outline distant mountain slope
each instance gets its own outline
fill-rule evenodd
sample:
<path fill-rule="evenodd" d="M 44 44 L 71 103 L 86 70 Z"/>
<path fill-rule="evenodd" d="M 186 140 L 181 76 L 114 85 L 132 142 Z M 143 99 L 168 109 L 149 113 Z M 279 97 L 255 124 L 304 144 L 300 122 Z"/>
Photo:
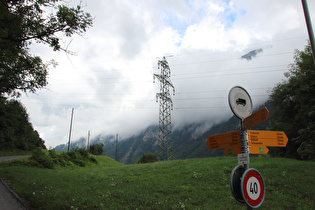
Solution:
<path fill-rule="evenodd" d="M 223 156 L 224 149 L 209 151 L 206 145 L 206 141 L 209 136 L 222 133 L 238 130 L 240 129 L 240 122 L 238 118 L 233 115 L 231 118 L 221 123 L 215 125 L 210 128 L 206 132 L 198 133 L 199 128 L 204 126 L 204 123 L 187 125 L 179 129 L 174 130 L 172 134 L 173 150 L 174 159 L 178 159 L 197 158 L 206 157 Z M 136 162 L 142 154 L 145 154 L 149 152 L 156 154 L 157 152 L 158 125 L 153 125 L 148 127 L 139 134 L 128 138 L 119 140 L 117 147 L 117 158 L 120 163 L 132 164 Z M 115 135 L 102 136 L 100 135 L 91 140 L 91 144 L 102 142 L 105 144 L 106 155 L 112 158 L 115 158 L 116 146 Z M 86 147 L 86 139 L 82 138 L 80 140 L 71 144 L 71 148 L 82 147 Z M 269 121 L 267 121 L 253 128 L 253 130 L 266 130 Z M 56 146 L 55 150 L 60 151 L 67 151 L 67 144 Z M 257 108 L 256 111 L 266 105 L 270 111 L 271 106 L 267 103 Z"/>

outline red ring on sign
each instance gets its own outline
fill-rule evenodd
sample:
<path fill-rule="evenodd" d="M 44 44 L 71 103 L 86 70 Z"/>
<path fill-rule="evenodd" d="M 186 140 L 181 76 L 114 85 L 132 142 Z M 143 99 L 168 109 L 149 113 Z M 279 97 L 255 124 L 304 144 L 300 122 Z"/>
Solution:
<path fill-rule="evenodd" d="M 259 207 L 262 203 L 264 199 L 265 195 L 265 188 L 263 179 L 259 172 L 255 169 L 249 169 L 245 171 L 243 176 L 242 179 L 242 192 L 244 197 L 247 204 L 254 208 Z M 254 177 L 258 180 L 260 187 L 260 193 L 257 199 L 253 200 L 249 195 L 247 191 L 247 184 L 248 180 L 252 177 Z"/>

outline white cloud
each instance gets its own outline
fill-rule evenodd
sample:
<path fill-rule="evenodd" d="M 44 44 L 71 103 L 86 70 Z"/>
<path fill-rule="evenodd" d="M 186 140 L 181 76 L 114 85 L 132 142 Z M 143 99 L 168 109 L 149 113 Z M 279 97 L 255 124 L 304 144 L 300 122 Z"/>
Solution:
<path fill-rule="evenodd" d="M 94 26 L 82 37 L 76 36 L 66 41 L 65 46 L 69 45 L 69 49 L 76 52 L 77 56 L 69 56 L 61 52 L 55 52 L 43 46 L 33 46 L 32 50 L 46 60 L 55 59 L 59 64 L 57 68 L 50 71 L 48 90 L 41 90 L 35 95 L 22 96 L 22 101 L 27 107 L 32 123 L 46 142 L 47 147 L 68 142 L 71 108 L 75 107 L 75 117 L 73 135 L 73 140 L 87 136 L 87 131 L 91 130 L 94 136 L 119 133 L 123 137 L 134 134 L 152 124 L 158 124 L 158 105 L 155 101 L 155 95 L 159 87 L 158 83 L 153 84 L 153 73 L 159 73 L 157 66 L 157 57 L 167 56 L 172 74 L 172 80 L 177 93 L 173 98 L 175 108 L 172 114 L 172 121 L 175 128 L 189 122 L 207 122 L 208 126 L 232 115 L 227 102 L 228 91 L 235 85 L 241 85 L 249 91 L 256 105 L 267 99 L 267 90 L 283 79 L 283 72 L 287 69 L 287 65 L 292 62 L 294 48 L 303 49 L 307 38 L 304 19 L 300 2 L 263 0 L 257 1 L 244 0 L 226 1 L 215 0 L 211 1 L 186 1 L 182 0 L 172 1 L 126 1 L 92 1 L 84 0 L 85 9 L 95 17 Z M 240 59 L 242 55 L 260 47 L 264 51 L 250 61 Z M 314 3 L 311 3 L 310 9 L 314 10 Z"/>

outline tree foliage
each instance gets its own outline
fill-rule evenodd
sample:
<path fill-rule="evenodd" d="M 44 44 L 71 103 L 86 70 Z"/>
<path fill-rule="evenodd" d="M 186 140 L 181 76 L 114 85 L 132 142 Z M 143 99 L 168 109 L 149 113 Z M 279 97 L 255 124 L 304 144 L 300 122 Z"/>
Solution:
<path fill-rule="evenodd" d="M 23 150 L 32 150 L 35 148 L 46 148 L 43 141 L 40 137 L 38 133 L 32 126 L 29 122 L 28 115 L 25 109 L 21 103 L 15 100 L 9 100 L 9 101 L 5 99 L 0 97 L 0 146 L 1 150 L 5 149 L 10 150 L 16 149 Z"/>
<path fill-rule="evenodd" d="M 273 89 L 269 99 L 271 103 L 275 106 L 275 110 L 270 122 L 271 128 L 273 130 L 284 130 L 289 139 L 289 140 L 285 155 L 301 159 L 315 159 L 315 69 L 312 57 L 311 46 L 307 45 L 303 51 L 296 50 L 294 58 L 294 63 L 290 65 L 289 71 L 285 75 L 288 79 L 280 83 Z"/>
<path fill-rule="evenodd" d="M 21 162 L 21 163 L 25 165 L 38 167 L 42 168 L 46 168 L 53 169 L 57 166 L 66 167 L 76 165 L 80 167 L 85 167 L 87 163 L 92 163 L 96 164 L 98 163 L 96 159 L 91 155 L 88 154 L 88 151 L 82 148 L 78 148 L 74 150 L 67 152 L 58 153 L 57 154 L 55 150 L 49 150 L 48 153 L 43 151 L 39 148 L 36 148 L 36 149 L 32 151 L 32 156 L 29 160 Z"/>
<path fill-rule="evenodd" d="M 138 164 L 147 163 L 157 162 L 158 160 L 157 156 L 156 155 L 151 153 L 146 153 L 148 154 L 143 154 L 136 163 Z"/>
<path fill-rule="evenodd" d="M 104 149 L 104 143 L 96 143 L 98 144 L 94 144 L 90 145 L 89 149 L 89 153 L 96 155 L 101 155 L 103 154 L 105 150 Z"/>
<path fill-rule="evenodd" d="M 41 58 L 30 54 L 29 50 L 29 46 L 34 43 L 41 43 L 49 45 L 54 51 L 63 50 L 67 51 L 60 46 L 60 37 L 65 36 L 70 37 L 75 34 L 81 34 L 85 32 L 87 28 L 92 25 L 92 19 L 89 13 L 84 13 L 79 5 L 73 9 L 59 3 L 63 1 L 55 0 L 4 0 L 0 2 L 0 96 L 8 95 L 15 96 L 19 96 L 19 91 L 28 92 L 26 91 L 34 92 L 38 89 L 47 86 L 48 66 L 52 63 L 44 64 Z"/>

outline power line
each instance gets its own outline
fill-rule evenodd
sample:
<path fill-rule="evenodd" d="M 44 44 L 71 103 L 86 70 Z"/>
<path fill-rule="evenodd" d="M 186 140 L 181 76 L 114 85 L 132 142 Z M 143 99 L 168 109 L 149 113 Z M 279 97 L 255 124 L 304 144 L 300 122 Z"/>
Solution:
<path fill-rule="evenodd" d="M 299 36 L 286 38 L 284 39 L 279 39 L 271 41 L 262 42 L 258 42 L 246 45 L 247 48 L 251 46 L 256 46 L 254 45 L 260 46 L 271 43 L 282 42 L 288 41 L 296 39 L 307 39 L 307 36 L 305 35 L 301 35 Z M 211 50 L 197 50 L 194 52 L 175 53 L 168 53 L 168 55 L 164 55 L 173 59 L 177 57 L 187 56 L 191 56 L 197 54 L 211 53 L 213 52 L 212 48 Z M 241 47 L 244 48 L 244 46 L 236 46 L 233 48 L 237 48 Z M 156 57 L 150 57 L 152 58 L 147 58 L 150 59 L 156 59 Z M 163 55 L 161 56 L 156 56 L 159 57 L 163 57 Z"/>
<path fill-rule="evenodd" d="M 201 78 L 208 77 L 230 76 L 242 74 L 246 74 L 265 73 L 269 73 L 283 71 L 287 71 L 288 69 L 286 68 L 280 69 L 266 70 L 260 71 L 242 72 L 226 74 L 224 72 L 250 69 L 269 68 L 267 67 L 254 67 L 256 68 L 236 69 L 230 69 L 218 71 L 211 71 L 205 72 L 207 71 L 202 72 L 190 73 L 184 73 L 174 74 L 173 76 L 175 77 L 174 80 L 189 79 Z M 148 80 L 128 81 L 120 81 L 100 82 L 72 82 L 70 83 L 69 81 L 64 83 L 53 83 L 53 85 L 71 86 L 76 85 L 109 85 L 123 83 L 132 83 L 132 85 L 138 85 L 136 86 L 142 85 L 145 83 L 151 83 L 152 81 L 148 79 Z M 178 76 L 192 74 L 206 74 L 215 73 L 217 72 L 221 72 L 224 74 L 218 75 L 213 75 L 193 77 L 179 77 L 178 79 Z"/>
<path fill-rule="evenodd" d="M 239 57 L 237 58 L 228 58 L 224 59 L 210 60 L 196 62 L 192 62 L 177 64 L 172 64 L 172 66 L 176 66 L 191 65 L 199 64 L 210 63 L 217 62 L 230 61 L 235 60 L 239 60 L 243 59 Z M 291 54 L 295 52 L 291 51 L 289 52 L 282 52 L 270 54 L 264 54 L 258 56 L 260 57 L 273 56 L 278 55 Z"/>
<path fill-rule="evenodd" d="M 199 91 L 183 92 L 177 92 L 177 95 L 184 94 L 201 94 L 206 93 L 217 92 L 215 93 L 220 92 L 227 92 L 230 90 L 208 90 L 206 91 Z M 266 87 L 261 87 L 255 88 L 256 87 L 252 88 L 247 88 L 252 91 L 253 90 L 267 90 L 270 88 Z"/>
<path fill-rule="evenodd" d="M 201 109 L 199 110 L 208 109 L 227 109 L 230 107 L 226 106 L 222 106 L 210 107 L 206 106 L 208 107 L 197 107 L 193 106 L 195 107 L 178 107 L 174 109 L 179 110 L 185 110 L 190 109 L 190 110 L 192 109 L 197 110 Z"/>
<path fill-rule="evenodd" d="M 231 76 L 240 75 L 249 74 L 266 73 L 270 73 L 279 72 L 279 71 L 283 72 L 288 69 L 280 69 L 276 70 L 268 70 L 264 71 L 248 72 L 242 72 L 230 74 L 213 75 L 203 76 L 188 77 L 178 78 L 174 78 L 174 80 L 178 80 L 191 79 L 196 79 L 205 78 L 214 77 Z"/>
<path fill-rule="evenodd" d="M 244 68 L 230 69 L 214 70 L 215 71 L 209 70 L 207 71 L 197 72 L 183 73 L 173 74 L 173 76 L 184 75 L 197 74 L 201 74 L 205 73 L 206 74 L 220 72 L 236 71 L 245 70 L 249 70 L 265 68 L 283 67 L 287 67 L 287 64 L 282 64 L 284 65 L 280 65 L 264 66 L 256 67 Z"/>

